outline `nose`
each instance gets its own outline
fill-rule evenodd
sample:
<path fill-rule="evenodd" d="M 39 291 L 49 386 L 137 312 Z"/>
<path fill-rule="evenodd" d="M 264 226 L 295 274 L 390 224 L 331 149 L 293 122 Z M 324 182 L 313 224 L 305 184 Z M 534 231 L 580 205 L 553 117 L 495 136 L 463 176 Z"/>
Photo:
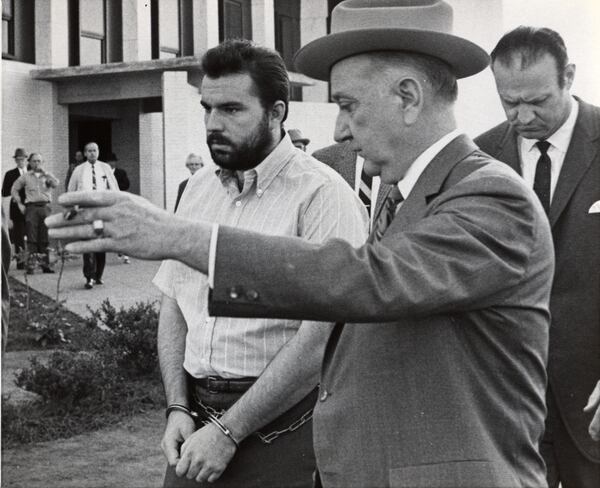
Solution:
<path fill-rule="evenodd" d="M 525 104 L 517 106 L 514 110 L 514 114 L 513 119 L 517 121 L 519 124 L 524 125 L 531 123 L 535 118 L 535 114 L 533 109 Z"/>
<path fill-rule="evenodd" d="M 207 132 L 213 132 L 222 130 L 222 122 L 217 110 L 205 111 L 205 124 Z"/>
<path fill-rule="evenodd" d="M 334 140 L 339 143 L 352 139 L 352 135 L 347 121 L 347 116 L 340 111 L 337 116 L 336 121 L 334 133 Z"/>

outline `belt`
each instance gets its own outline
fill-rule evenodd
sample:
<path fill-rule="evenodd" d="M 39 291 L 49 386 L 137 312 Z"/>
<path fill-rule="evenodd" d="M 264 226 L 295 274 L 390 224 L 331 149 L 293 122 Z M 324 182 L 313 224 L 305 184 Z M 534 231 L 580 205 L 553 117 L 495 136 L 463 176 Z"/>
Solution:
<path fill-rule="evenodd" d="M 214 376 L 208 376 L 210 377 L 198 378 L 190 378 L 193 385 L 213 392 L 229 392 L 242 393 L 249 389 L 257 379 L 254 377 L 250 377 L 230 379 Z"/>
<path fill-rule="evenodd" d="M 50 202 L 28 202 L 24 204 L 27 206 L 46 206 L 50 204 Z"/>

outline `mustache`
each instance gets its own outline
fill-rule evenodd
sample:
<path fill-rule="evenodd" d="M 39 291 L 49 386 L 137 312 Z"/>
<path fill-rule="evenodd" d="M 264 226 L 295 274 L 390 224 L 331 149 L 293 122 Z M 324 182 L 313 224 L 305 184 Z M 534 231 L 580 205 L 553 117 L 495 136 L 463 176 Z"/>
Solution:
<path fill-rule="evenodd" d="M 218 133 L 212 133 L 207 136 L 207 145 L 217 144 L 220 145 L 232 145 L 231 141 L 229 139 L 222 135 Z"/>

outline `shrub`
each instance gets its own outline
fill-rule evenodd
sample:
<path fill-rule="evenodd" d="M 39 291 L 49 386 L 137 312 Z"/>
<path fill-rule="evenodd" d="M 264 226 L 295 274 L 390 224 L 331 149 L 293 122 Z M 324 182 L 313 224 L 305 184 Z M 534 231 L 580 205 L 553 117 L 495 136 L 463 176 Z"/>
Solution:
<path fill-rule="evenodd" d="M 122 308 L 118 311 L 110 304 L 109 300 L 105 300 L 97 311 L 92 311 L 89 321 L 107 331 L 105 338 L 98 346 L 102 354 L 113 359 L 124 374 L 133 377 L 140 375 L 152 374 L 156 371 L 158 364 L 157 346 L 156 341 L 158 322 L 158 315 L 153 302 L 139 302 L 127 309 Z"/>
<path fill-rule="evenodd" d="M 40 363 L 36 357 L 32 358 L 30 366 L 17 375 L 16 382 L 17 386 L 41 395 L 47 401 L 55 404 L 58 410 L 65 410 L 78 406 L 101 403 L 106 399 L 107 393 L 119 383 L 118 370 L 114 364 L 110 364 L 110 359 L 98 353 L 57 351 L 50 356 L 47 364 Z"/>

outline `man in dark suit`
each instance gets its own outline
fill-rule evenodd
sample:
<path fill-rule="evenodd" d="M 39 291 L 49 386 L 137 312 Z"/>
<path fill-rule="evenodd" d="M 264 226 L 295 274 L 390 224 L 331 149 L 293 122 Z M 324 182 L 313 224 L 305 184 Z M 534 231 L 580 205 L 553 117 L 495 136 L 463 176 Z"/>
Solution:
<path fill-rule="evenodd" d="M 23 148 L 17 148 L 13 157 L 17 167 L 7 171 L 4 177 L 2 188 L 2 197 L 7 199 L 10 198 L 9 216 L 10 220 L 9 227 L 10 238 L 15 247 L 15 253 L 17 257 L 17 269 L 25 269 L 25 264 L 20 256 L 24 247 L 25 225 L 25 214 L 22 212 L 17 203 L 11 196 L 11 192 L 12 186 L 16 180 L 27 172 L 26 163 L 28 155 Z M 25 202 L 25 192 L 24 189 L 20 191 L 21 201 Z"/>
<path fill-rule="evenodd" d="M 315 151 L 312 156 L 331 167 L 341 175 L 355 191 L 367 209 L 370 218 L 376 214 L 390 189 L 389 185 L 381 184 L 380 177 L 371 177 L 365 170 L 365 164 L 364 159 L 359 156 L 351 148 L 348 142 L 337 143 Z"/>
<path fill-rule="evenodd" d="M 593 205 L 600 200 L 600 109 L 570 95 L 569 91 L 575 75 L 575 66 L 569 63 L 565 45 L 559 34 L 549 29 L 522 26 L 504 35 L 492 53 L 492 67 L 499 95 L 507 116 L 506 121 L 478 137 L 475 141 L 484 151 L 514 168 L 536 192 L 546 209 L 551 224 L 556 256 L 556 270 L 550 304 L 552 320 L 548 364 L 549 387 L 547 394 L 548 413 L 542 451 L 547 466 L 549 486 L 554 487 L 600 487 L 600 444 L 593 441 L 587 430 L 594 412 L 583 412 L 587 399 L 600 377 L 600 214 L 591 212 Z"/>
<path fill-rule="evenodd" d="M 191 153 L 187 156 L 185 166 L 190 172 L 192 176 L 201 168 L 203 167 L 203 162 L 202 157 L 194 153 Z M 187 185 L 189 179 L 185 179 L 179 184 L 174 211 L 177 211 L 178 206 L 182 195 Z"/>
<path fill-rule="evenodd" d="M 118 167 L 117 164 L 118 159 L 115 153 L 110 153 L 107 159 L 107 162 L 110 166 L 112 168 L 113 174 L 121 191 L 127 191 L 130 186 L 130 182 L 127 173 L 124 169 Z"/>
<path fill-rule="evenodd" d="M 554 269 L 550 225 L 536 196 L 509 167 L 480 152 L 471 140 L 457 130 L 453 110 L 457 89 L 456 78 L 470 76 L 484 69 L 489 58 L 481 48 L 451 33 L 451 7 L 444 2 L 389 1 L 384 4 L 355 0 L 339 4 L 332 13 L 332 33 L 305 45 L 296 56 L 297 70 L 313 78 L 331 81 L 332 98 L 339 106 L 334 139 L 346 142 L 368 161 L 371 173 L 393 187 L 377 217 L 368 243 L 358 249 L 336 239 L 316 247 L 293 238 L 262 235 L 203 222 L 193 223 L 176 218 L 142 200 L 125 195 L 89 194 L 63 197 L 62 204 L 92 206 L 75 221 L 65 222 L 60 214 L 50 219 L 54 237 L 84 239 L 67 245 L 77 253 L 94 249 L 122 249 L 145 258 L 180 260 L 208 275 L 213 286 L 209 306 L 212 315 L 301 318 L 339 322 L 330 335 L 322 367 L 319 399 L 314 411 L 314 445 L 322 486 L 350 487 L 385 486 L 546 486 L 544 464 L 538 450 L 544 423 L 550 285 Z M 221 419 L 238 440 L 288 406 L 288 394 L 320 367 L 300 355 L 297 364 L 270 363 L 263 389 L 243 408 L 253 413 L 243 420 L 231 414 Z M 92 240 L 91 221 L 101 215 L 107 220 L 107 239 Z M 135 237 L 119 230 L 129 223 L 140 232 Z M 200 475 L 211 476 L 209 468 Z"/>

